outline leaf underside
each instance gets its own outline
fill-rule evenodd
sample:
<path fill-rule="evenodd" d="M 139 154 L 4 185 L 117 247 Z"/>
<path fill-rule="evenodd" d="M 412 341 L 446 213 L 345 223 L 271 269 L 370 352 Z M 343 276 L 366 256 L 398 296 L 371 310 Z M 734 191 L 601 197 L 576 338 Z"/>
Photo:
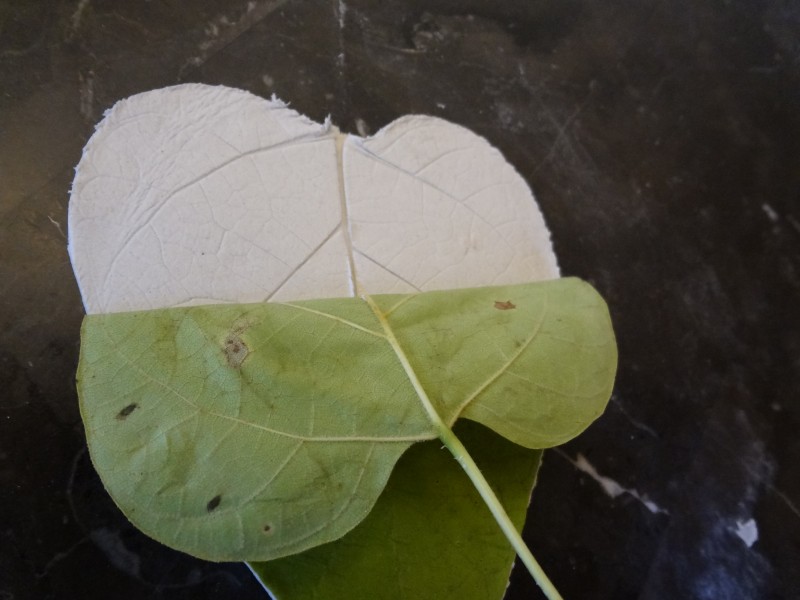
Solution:
<path fill-rule="evenodd" d="M 373 297 L 374 309 L 362 299 L 343 298 L 283 304 L 223 305 L 87 316 L 83 326 L 78 388 L 92 459 L 112 497 L 135 525 L 162 543 L 210 560 L 274 560 L 339 538 L 362 521 L 374 505 L 400 456 L 415 442 L 436 438 L 437 434 L 375 312 L 384 318 L 441 419 L 450 427 L 461 416 L 481 423 L 528 449 L 558 445 L 580 432 L 601 413 L 609 397 L 616 367 L 616 349 L 606 305 L 589 285 L 574 278 L 541 283 Z"/>
<path fill-rule="evenodd" d="M 340 539 L 294 555 L 267 562 L 251 563 L 250 567 L 276 600 L 306 599 L 345 600 L 365 598 L 372 600 L 444 599 L 481 600 L 502 598 L 514 559 L 514 552 L 469 480 L 447 450 L 436 440 L 413 445 L 399 460 L 386 487 L 368 516 L 356 527 Z M 457 422 L 453 430 L 466 446 L 496 493 L 517 528 L 521 530 L 542 451 L 523 448 L 506 440 L 478 424 L 465 419 Z"/>

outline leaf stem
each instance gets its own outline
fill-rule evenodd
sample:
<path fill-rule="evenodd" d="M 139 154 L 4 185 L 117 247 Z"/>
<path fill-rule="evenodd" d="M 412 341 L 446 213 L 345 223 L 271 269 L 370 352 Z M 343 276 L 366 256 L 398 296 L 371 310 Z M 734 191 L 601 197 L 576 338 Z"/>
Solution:
<path fill-rule="evenodd" d="M 506 537 L 542 591 L 549 600 L 564 600 L 545 573 L 527 546 L 489 484 L 465 447 L 450 428 L 446 428 L 438 433 L 440 438 L 473 483 Z"/>
<path fill-rule="evenodd" d="M 548 600 L 564 600 L 534 557 L 522 538 L 494 492 L 464 445 L 442 419 L 428 396 L 393 331 L 385 315 L 375 303 L 370 296 L 364 294 L 363 298 L 370 307 L 381 325 L 389 343 L 407 375 L 431 421 L 438 436 L 466 473 L 479 493 L 506 537 Z"/>
<path fill-rule="evenodd" d="M 430 420 L 437 432 L 441 430 L 449 430 L 423 388 L 413 368 L 398 341 L 386 317 L 370 296 L 364 294 L 363 298 L 370 307 L 381 325 L 382 328 L 389 343 L 407 375 L 425 410 Z"/>

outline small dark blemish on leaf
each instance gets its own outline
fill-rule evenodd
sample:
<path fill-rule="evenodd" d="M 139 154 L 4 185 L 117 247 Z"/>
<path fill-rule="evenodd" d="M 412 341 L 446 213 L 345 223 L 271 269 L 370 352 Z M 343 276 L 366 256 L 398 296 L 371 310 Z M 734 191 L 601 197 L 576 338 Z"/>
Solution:
<path fill-rule="evenodd" d="M 505 301 L 494 301 L 494 308 L 501 310 L 508 310 L 515 309 L 516 305 L 509 300 Z"/>
<path fill-rule="evenodd" d="M 265 524 L 262 529 L 263 533 L 266 534 L 270 534 L 272 531 L 272 526 L 269 524 Z"/>
<path fill-rule="evenodd" d="M 221 495 L 218 494 L 209 501 L 206 506 L 207 512 L 211 512 L 219 506 L 221 502 Z"/>
<path fill-rule="evenodd" d="M 521 340 L 515 340 L 515 347 L 518 348 L 522 347 L 523 343 Z"/>
<path fill-rule="evenodd" d="M 249 353 L 249 348 L 241 338 L 238 335 L 232 334 L 225 339 L 223 346 L 223 352 L 227 362 L 230 367 L 235 369 L 239 369 Z"/>
<path fill-rule="evenodd" d="M 137 407 L 138 409 L 138 403 L 131 403 L 120 410 L 116 417 L 119 420 L 123 420 L 127 418 Z"/>

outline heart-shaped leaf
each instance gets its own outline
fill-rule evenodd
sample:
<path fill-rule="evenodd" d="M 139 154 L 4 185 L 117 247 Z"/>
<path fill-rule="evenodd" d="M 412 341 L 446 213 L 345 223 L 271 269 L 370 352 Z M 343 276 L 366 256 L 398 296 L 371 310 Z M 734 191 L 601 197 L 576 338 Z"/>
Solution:
<path fill-rule="evenodd" d="M 215 560 L 270 560 L 338 539 L 366 517 L 383 489 L 396 461 L 412 442 L 440 437 L 446 444 L 449 429 L 460 416 L 480 422 L 529 449 L 552 446 L 575 436 L 601 413 L 609 397 L 616 366 L 615 342 L 604 302 L 590 286 L 574 278 L 542 283 L 354 299 L 198 307 L 87 316 L 83 327 L 78 389 L 93 460 L 110 493 L 131 521 L 151 536 L 177 549 Z M 498 297 L 515 307 L 510 310 L 498 308 Z"/>
<path fill-rule="evenodd" d="M 191 84 L 140 94 L 119 103 L 109 112 L 86 147 L 76 174 L 70 205 L 70 254 L 88 314 L 208 303 L 279 300 L 387 292 L 401 292 L 529 281 L 559 276 L 543 219 L 524 181 L 485 140 L 460 127 L 435 118 L 417 116 L 400 119 L 369 139 L 341 135 L 334 126 L 314 124 L 276 100 L 267 101 L 238 90 Z M 413 555 L 445 551 L 433 528 L 416 528 L 408 513 L 393 513 L 394 526 L 412 532 L 416 552 L 368 561 L 376 580 L 396 578 L 414 568 Z M 528 462 L 500 467 L 487 460 L 493 485 L 504 491 L 504 501 L 517 511 L 528 502 L 533 472 Z M 383 507 L 395 506 L 399 492 L 391 484 L 373 516 L 342 540 L 313 550 L 318 559 L 337 553 L 347 539 L 380 540 Z M 364 578 L 352 579 L 352 588 L 327 571 L 313 592 L 326 598 L 377 597 Z M 447 477 L 441 462 L 430 465 L 415 451 L 403 462 L 417 480 Z M 508 553 L 482 553 L 478 538 L 458 550 L 482 554 L 482 568 L 494 573 L 508 573 Z M 486 513 L 455 494 L 452 514 L 471 514 L 464 522 L 475 524 Z M 303 554 L 281 560 L 274 573 L 308 572 Z M 492 435 L 484 431 L 471 435 L 475 456 L 480 458 L 493 447 Z M 437 577 L 442 586 L 468 579 L 468 561 Z M 462 597 L 498 597 L 504 586 L 491 587 L 464 587 Z M 424 507 L 437 500 L 430 489 L 421 486 L 414 500 Z M 247 358 L 232 340 L 226 360 L 235 365 Z M 117 414 L 121 420 L 134 416 L 140 408 L 128 403 Z M 224 499 L 220 493 L 207 500 L 206 509 L 220 510 Z M 513 310 L 508 299 L 496 298 L 497 310 Z M 398 586 L 395 595 L 383 587 L 380 598 L 403 597 Z M 311 588 L 300 586 L 292 590 L 304 598 Z M 256 566 L 263 575 L 271 564 Z M 344 579 L 354 572 L 339 568 Z"/>

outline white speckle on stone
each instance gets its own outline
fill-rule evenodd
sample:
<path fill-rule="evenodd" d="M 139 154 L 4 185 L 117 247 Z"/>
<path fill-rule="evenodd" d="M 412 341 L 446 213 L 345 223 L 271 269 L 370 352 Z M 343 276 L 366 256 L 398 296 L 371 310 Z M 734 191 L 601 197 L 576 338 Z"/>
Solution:
<path fill-rule="evenodd" d="M 736 526 L 735 533 L 747 546 L 749 549 L 758 539 L 758 528 L 754 519 L 751 518 L 746 521 L 736 521 Z"/>
<path fill-rule="evenodd" d="M 355 122 L 356 128 L 360 136 L 365 137 L 369 136 L 369 128 L 364 120 L 360 118 L 356 118 Z"/>
<path fill-rule="evenodd" d="M 81 22 L 83 16 L 85 11 L 89 4 L 89 0 L 79 0 L 78 4 L 76 8 L 71 17 L 71 27 L 72 33 L 76 32 L 80 28 Z"/>
<path fill-rule="evenodd" d="M 576 468 L 587 474 L 600 484 L 605 493 L 614 499 L 624 493 L 627 490 L 617 482 L 607 477 L 600 475 L 595 468 L 582 454 L 578 454 L 576 460 L 572 461 Z"/>
<path fill-rule="evenodd" d="M 640 494 L 637 490 L 624 487 L 614 480 L 598 473 L 596 469 L 583 455 L 579 453 L 574 461 L 564 453 L 559 451 L 560 454 L 572 462 L 575 467 L 588 475 L 598 483 L 606 494 L 612 498 L 616 498 L 621 495 L 626 493 L 639 501 L 653 514 L 670 514 L 667 510 L 660 507 L 655 503 L 648 499 L 646 495 Z"/>
<path fill-rule="evenodd" d="M 80 96 L 80 113 L 85 119 L 90 120 L 94 118 L 94 87 L 95 79 L 94 72 L 90 70 L 85 76 L 81 74 L 80 77 L 80 86 L 79 90 Z"/>
<path fill-rule="evenodd" d="M 765 213 L 771 222 L 777 223 L 779 219 L 778 214 L 768 203 L 762 204 L 762 209 Z"/>

